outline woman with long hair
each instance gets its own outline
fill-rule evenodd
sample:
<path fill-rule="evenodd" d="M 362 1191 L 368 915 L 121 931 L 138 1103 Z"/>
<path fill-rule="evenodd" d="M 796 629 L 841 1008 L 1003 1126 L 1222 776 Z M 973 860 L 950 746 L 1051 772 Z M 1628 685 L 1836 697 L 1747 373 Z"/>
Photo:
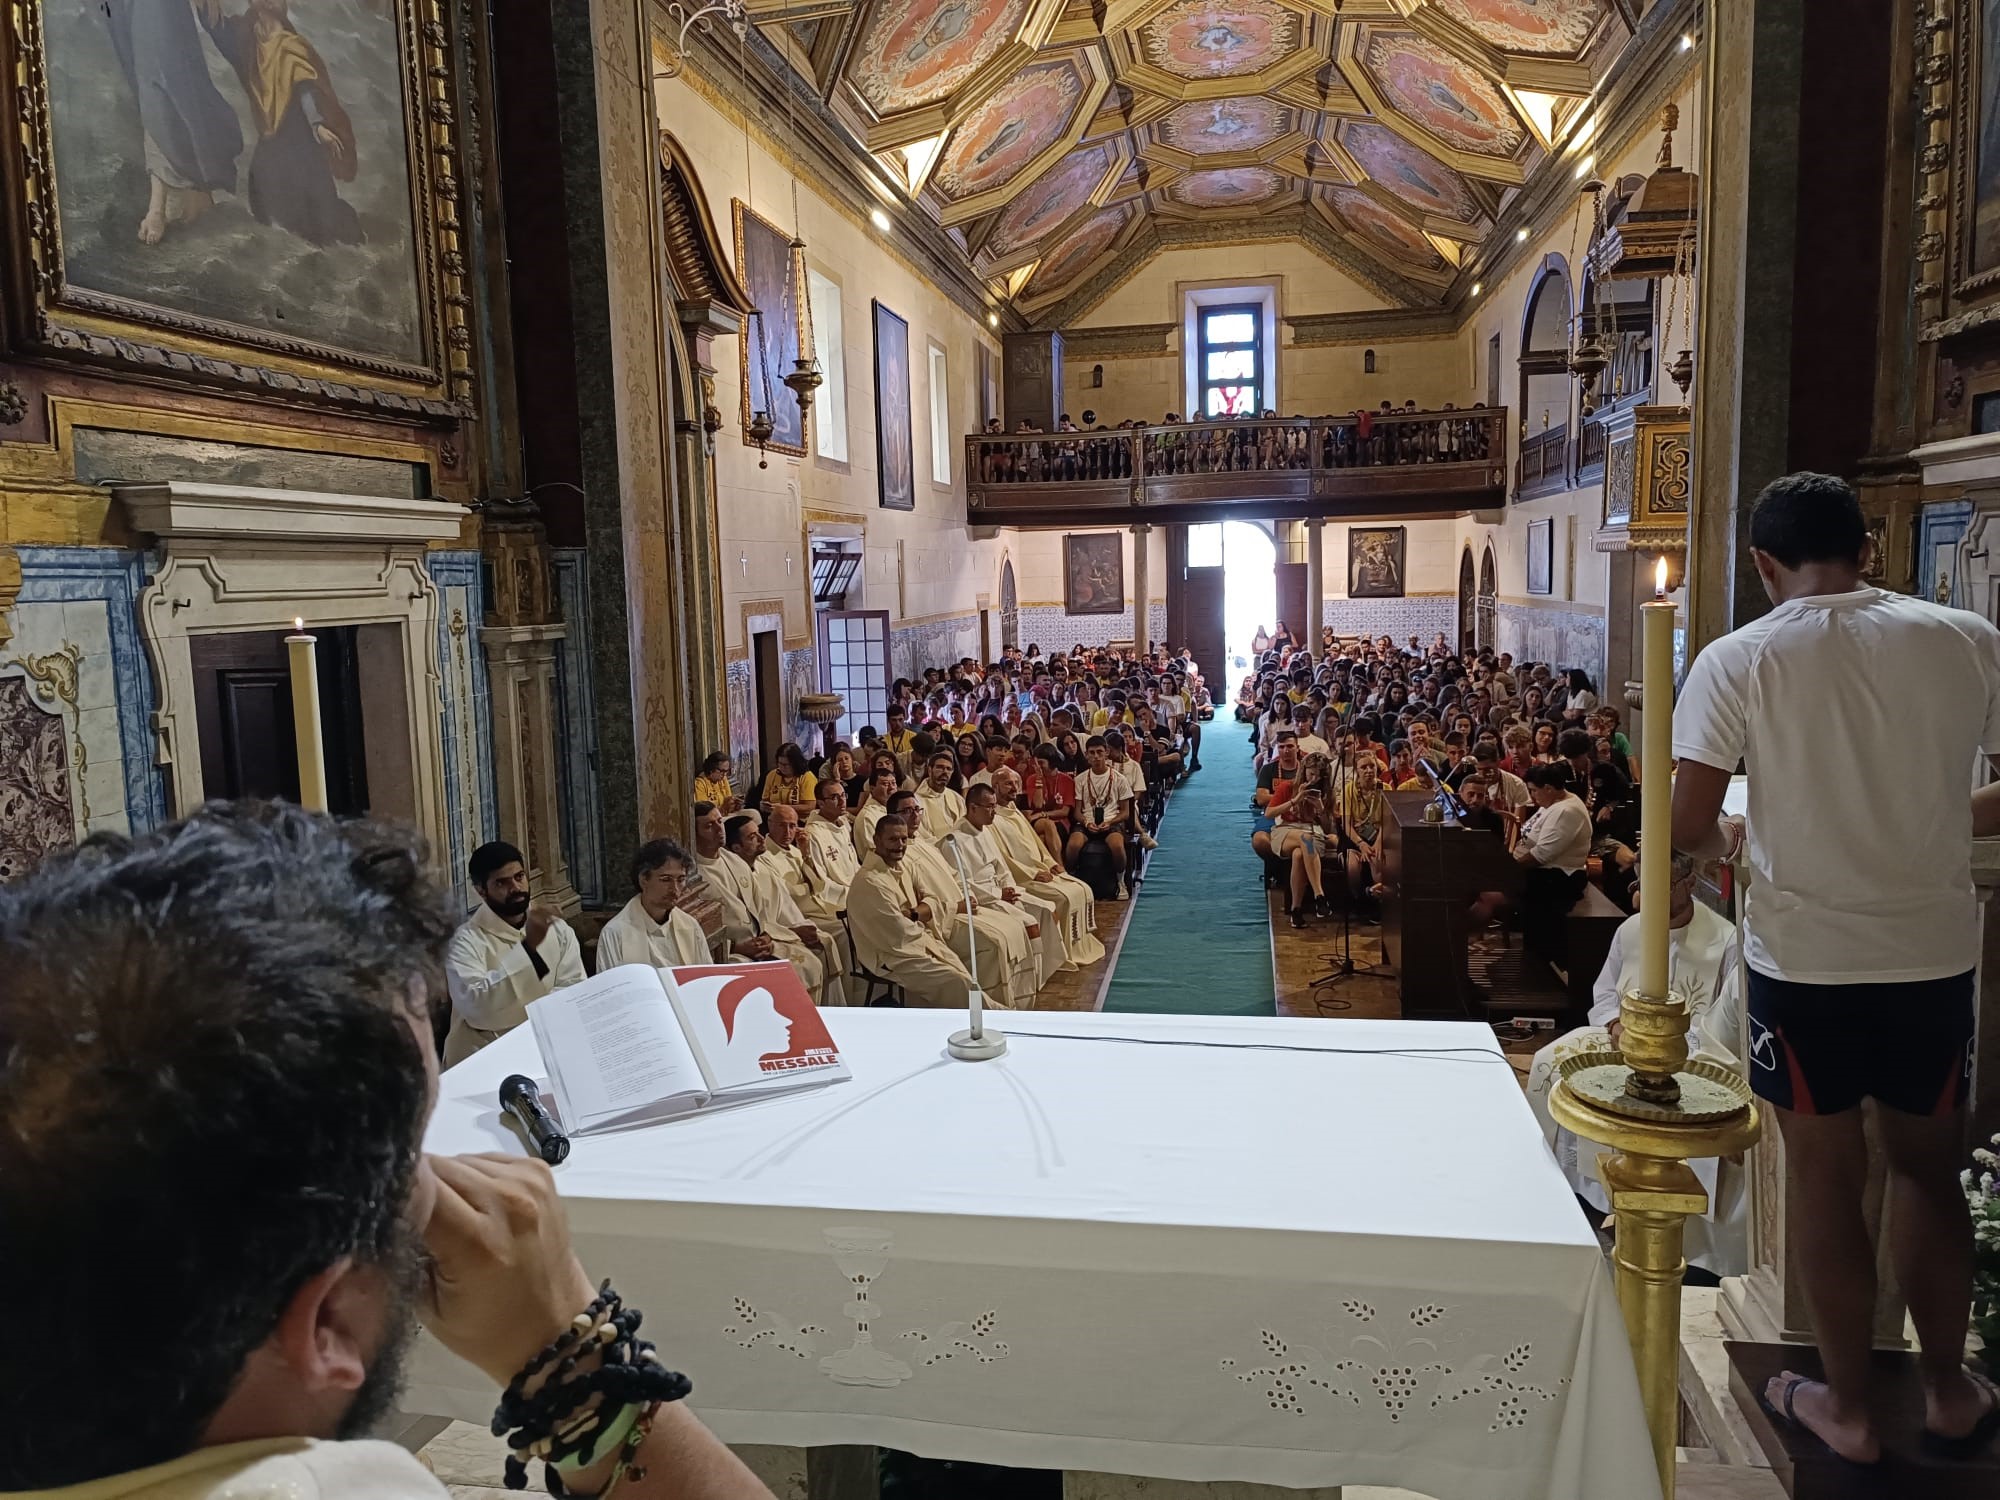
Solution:
<path fill-rule="evenodd" d="M 1007 738 L 1005 727 L 997 714 L 989 712 L 982 715 L 976 724 L 976 732 L 986 741 L 1003 740 Z"/>
<path fill-rule="evenodd" d="M 1597 709 L 1599 701 L 1590 677 L 1581 669 L 1572 667 L 1565 673 L 1568 690 L 1563 709 L 1563 716 L 1566 722 L 1581 725 L 1589 714 Z"/>
<path fill-rule="evenodd" d="M 1558 736 L 1556 725 L 1547 721 L 1539 721 L 1532 728 L 1531 762 L 1537 765 L 1552 763 L 1559 758 L 1557 751 Z"/>
<path fill-rule="evenodd" d="M 1085 763 L 1081 742 L 1075 731 L 1065 731 L 1055 739 L 1055 749 L 1058 759 L 1056 769 L 1066 774 L 1074 775 Z"/>
<path fill-rule="evenodd" d="M 1289 924 L 1295 929 L 1304 927 L 1308 912 L 1315 909 L 1320 916 L 1330 916 L 1332 909 L 1323 884 L 1323 856 L 1336 816 L 1329 799 L 1330 757 L 1315 753 L 1306 757 L 1296 778 L 1279 778 L 1273 784 L 1273 799 L 1266 810 L 1273 821 L 1271 843 L 1273 855 L 1290 863 L 1290 891 Z"/>
<path fill-rule="evenodd" d="M 797 809 L 802 821 L 815 804 L 817 779 L 809 767 L 803 751 L 795 742 L 785 742 L 775 752 L 773 768 L 764 780 L 760 801 L 761 812 L 768 819 L 773 806 L 788 805 Z"/>
<path fill-rule="evenodd" d="M 1540 686 L 1530 685 L 1523 690 L 1520 711 L 1522 716 L 1532 723 L 1541 718 L 1546 709 L 1546 695 Z"/>
<path fill-rule="evenodd" d="M 1382 839 L 1387 817 L 1387 802 L 1381 782 L 1380 763 L 1374 755 L 1357 755 L 1352 778 L 1345 783 L 1339 822 L 1347 844 L 1345 856 L 1350 893 L 1355 899 L 1375 888 L 1381 864 Z"/>
<path fill-rule="evenodd" d="M 985 742 L 983 736 L 976 732 L 966 732 L 959 736 L 955 745 L 955 769 L 951 784 L 953 789 L 962 794 L 972 777 L 986 767 Z"/>
<path fill-rule="evenodd" d="M 731 777 L 732 758 L 722 750 L 709 753 L 702 762 L 694 784 L 694 801 L 712 803 L 727 816 L 740 810 L 742 805 L 733 788 Z"/>

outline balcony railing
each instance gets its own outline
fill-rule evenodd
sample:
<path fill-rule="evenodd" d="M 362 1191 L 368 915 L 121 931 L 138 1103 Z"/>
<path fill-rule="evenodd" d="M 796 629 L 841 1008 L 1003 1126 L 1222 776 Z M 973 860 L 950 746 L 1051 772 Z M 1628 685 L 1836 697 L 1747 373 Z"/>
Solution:
<path fill-rule="evenodd" d="M 1197 519 L 1232 508 L 1278 514 L 1326 509 L 1313 502 L 1348 501 L 1383 509 L 1466 509 L 1498 504 L 1504 496 L 1505 410 L 1481 409 L 1370 415 L 1365 432 L 1359 418 L 1229 419 L 1111 431 L 974 436 L 967 439 L 968 513 L 974 524 L 1103 524 L 1102 510 L 1143 508 L 1153 520 Z"/>
<path fill-rule="evenodd" d="M 1566 471 L 1568 452 L 1568 434 L 1567 425 L 1550 428 L 1522 440 L 1519 458 L 1519 496 L 1524 499 L 1560 492 L 1567 488 Z"/>

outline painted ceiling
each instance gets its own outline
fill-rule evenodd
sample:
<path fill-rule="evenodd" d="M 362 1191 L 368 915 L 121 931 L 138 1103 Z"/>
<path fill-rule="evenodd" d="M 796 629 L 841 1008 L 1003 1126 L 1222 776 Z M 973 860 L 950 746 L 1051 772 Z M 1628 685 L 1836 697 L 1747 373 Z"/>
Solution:
<path fill-rule="evenodd" d="M 1032 320 L 1166 247 L 1293 235 L 1398 306 L 1438 305 L 1459 266 L 1581 116 L 1591 91 L 1630 40 L 1640 0 L 863 0 L 850 11 L 766 28 L 855 136 L 960 243 L 977 271 Z"/>

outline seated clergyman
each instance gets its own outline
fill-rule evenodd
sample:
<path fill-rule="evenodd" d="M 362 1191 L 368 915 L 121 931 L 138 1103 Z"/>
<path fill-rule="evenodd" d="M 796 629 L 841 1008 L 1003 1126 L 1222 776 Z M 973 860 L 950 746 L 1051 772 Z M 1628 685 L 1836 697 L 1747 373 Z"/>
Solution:
<path fill-rule="evenodd" d="M 655 839 L 643 845 L 634 855 L 631 872 L 636 893 L 599 933 L 596 962 L 598 972 L 624 964 L 641 964 L 661 968 L 708 964 L 712 960 L 707 939 L 700 924 L 680 907 L 694 863 L 684 847 L 669 839 Z"/>
<path fill-rule="evenodd" d="M 443 981 L 454 920 L 412 835 L 273 804 L 219 804 L 135 841 L 99 837 L 0 890 L 0 1224 L 6 1226 L 0 1316 L 15 1331 L 44 1322 L 59 1299 L 61 1336 L 5 1339 L 0 1355 L 0 1492 L 49 1492 L 66 1500 L 445 1500 L 446 1486 L 400 1447 L 361 1439 L 394 1404 L 402 1355 L 419 1318 L 440 1343 L 504 1387 L 600 1303 L 573 1251 L 550 1172 L 525 1156 L 424 1157 L 421 1142 L 438 1090 L 427 1012 Z M 686 1384 L 627 1343 L 550 1366 L 525 1387 L 577 1422 L 583 1465 L 560 1476 L 574 1493 L 599 1494 L 623 1471 L 620 1500 L 744 1500 L 769 1493 L 677 1400 Z M 116 1362 L 116 1419 L 86 1395 L 110 1361 Z M 511 1438 L 526 1441 L 547 1422 L 514 1402 Z M 606 1405 L 612 1381 L 630 1379 L 635 1396 Z"/>
<path fill-rule="evenodd" d="M 467 873 L 482 902 L 453 935 L 448 948 L 447 979 L 453 1018 L 443 1053 L 448 1066 L 463 1060 L 526 1020 L 526 1004 L 562 987 L 582 982 L 586 977 L 578 939 L 553 905 L 531 899 L 528 872 L 519 849 L 497 840 L 481 846 L 471 856 Z"/>

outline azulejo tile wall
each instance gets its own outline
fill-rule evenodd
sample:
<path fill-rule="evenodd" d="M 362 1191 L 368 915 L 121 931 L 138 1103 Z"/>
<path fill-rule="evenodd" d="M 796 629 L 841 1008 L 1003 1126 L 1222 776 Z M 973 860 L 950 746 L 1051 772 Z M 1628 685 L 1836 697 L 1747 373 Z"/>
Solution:
<path fill-rule="evenodd" d="M 156 765 L 149 718 L 157 705 L 153 674 L 139 635 L 136 602 L 145 578 L 144 554 L 123 549 L 90 547 L 23 547 L 18 550 L 24 582 L 10 618 L 15 636 L 0 652 L 0 675 L 28 681 L 23 711 L 39 711 L 62 720 L 64 772 L 75 838 L 95 831 L 146 831 L 167 821 L 166 786 Z"/>
<path fill-rule="evenodd" d="M 891 621 L 890 676 L 918 679 L 927 668 L 948 666 L 967 656 L 977 658 L 980 653 L 979 622 L 976 613 L 963 616 L 899 626 Z"/>
<path fill-rule="evenodd" d="M 1405 645 L 1412 634 L 1427 646 L 1439 631 L 1444 633 L 1448 641 L 1455 641 L 1458 624 L 1455 595 L 1419 595 L 1385 599 L 1330 599 L 1323 601 L 1323 623 L 1342 635 L 1389 636 L 1400 646 Z"/>
<path fill-rule="evenodd" d="M 1019 611 L 1019 641 L 1024 649 L 1031 644 L 1040 645 L 1044 654 L 1070 650 L 1074 645 L 1103 646 L 1114 640 L 1133 640 L 1133 612 L 1130 603 L 1118 614 L 1074 615 L 1057 606 L 1023 606 Z M 1167 626 L 1165 603 L 1153 603 L 1148 610 L 1149 640 L 1163 644 Z"/>
<path fill-rule="evenodd" d="M 561 767 L 561 808 L 571 880 L 587 907 L 608 905 L 600 833 L 602 820 L 596 775 L 596 724 L 592 683 L 587 657 L 591 635 L 585 551 L 581 548 L 550 549 L 553 583 L 567 632 L 556 648 L 557 733 Z"/>
<path fill-rule="evenodd" d="M 426 553 L 425 567 L 439 591 L 438 646 L 441 674 L 441 712 L 449 849 L 437 852 L 445 859 L 456 896 L 469 908 L 473 901 L 465 870 L 471 851 L 497 834 L 497 795 L 492 758 L 491 708 L 485 659 L 477 636 L 485 615 L 480 555 L 477 551 L 453 550 Z"/>

